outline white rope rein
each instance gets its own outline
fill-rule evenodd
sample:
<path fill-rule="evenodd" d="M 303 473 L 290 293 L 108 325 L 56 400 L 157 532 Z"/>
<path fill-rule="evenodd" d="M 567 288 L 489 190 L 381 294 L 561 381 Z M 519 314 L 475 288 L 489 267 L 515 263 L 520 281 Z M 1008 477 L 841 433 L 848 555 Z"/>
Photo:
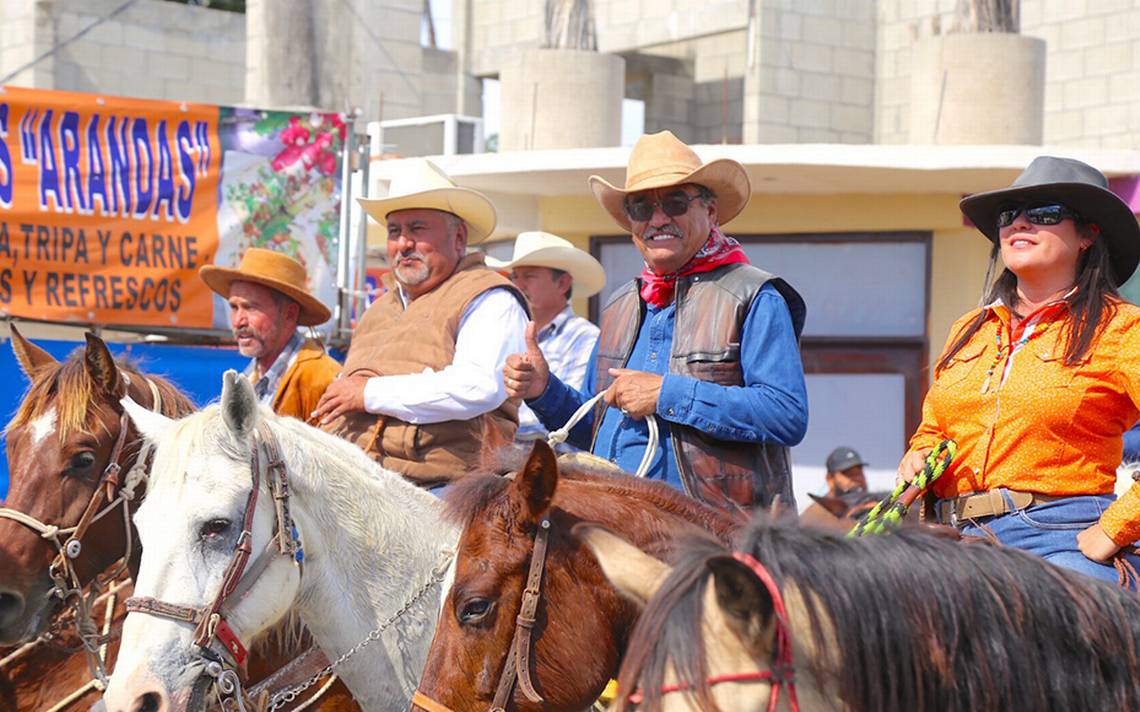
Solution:
<path fill-rule="evenodd" d="M 572 428 L 582 420 L 606 394 L 608 391 L 603 391 L 585 402 L 572 414 L 563 427 L 549 433 L 547 441 L 552 448 L 566 441 Z M 635 474 L 638 478 L 645 478 L 658 446 L 659 438 L 659 426 L 655 415 L 649 414 L 646 419 L 648 430 L 648 440 L 645 452 Z"/>

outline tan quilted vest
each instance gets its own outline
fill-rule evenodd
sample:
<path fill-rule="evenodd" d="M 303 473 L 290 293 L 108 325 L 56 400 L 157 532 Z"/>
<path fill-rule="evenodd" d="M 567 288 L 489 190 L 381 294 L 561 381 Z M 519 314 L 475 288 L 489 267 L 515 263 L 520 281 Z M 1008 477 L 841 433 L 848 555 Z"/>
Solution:
<path fill-rule="evenodd" d="M 491 288 L 508 288 L 525 307 L 525 298 L 507 279 L 485 267 L 482 256 L 474 253 L 461 260 L 454 274 L 434 290 L 411 301 L 406 309 L 394 288 L 369 307 L 354 332 L 342 373 L 346 376 L 404 375 L 423 372 L 427 367 L 439 371 L 453 362 L 460 319 L 471 300 Z M 453 481 L 479 464 L 485 428 L 495 428 L 506 443 L 511 441 L 518 426 L 518 401 L 508 399 L 497 409 L 471 420 L 415 425 L 390 417 L 358 412 L 337 418 L 323 429 L 355 443 L 384 467 L 400 472 L 425 487 Z"/>

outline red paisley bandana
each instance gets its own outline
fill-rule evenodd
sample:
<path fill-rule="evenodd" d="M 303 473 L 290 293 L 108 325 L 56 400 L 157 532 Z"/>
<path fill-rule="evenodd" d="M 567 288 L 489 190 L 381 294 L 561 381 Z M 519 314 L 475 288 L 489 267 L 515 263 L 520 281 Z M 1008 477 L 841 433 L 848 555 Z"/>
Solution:
<path fill-rule="evenodd" d="M 713 226 L 707 241 L 690 260 L 686 265 L 676 272 L 666 275 L 659 275 L 652 271 L 647 264 L 639 276 L 642 281 L 640 293 L 643 300 L 658 307 L 664 307 L 672 302 L 677 278 L 693 274 L 707 272 L 726 264 L 750 262 L 737 240 L 723 234 L 717 226 Z"/>

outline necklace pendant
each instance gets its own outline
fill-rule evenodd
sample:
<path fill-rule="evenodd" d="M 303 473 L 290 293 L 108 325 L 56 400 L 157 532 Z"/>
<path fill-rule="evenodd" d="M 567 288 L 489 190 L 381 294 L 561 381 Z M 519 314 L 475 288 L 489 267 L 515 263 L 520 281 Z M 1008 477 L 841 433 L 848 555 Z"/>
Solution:
<path fill-rule="evenodd" d="M 984 394 L 988 392 L 992 377 L 992 373 L 988 373 L 985 378 L 982 385 L 980 390 L 980 394 Z"/>

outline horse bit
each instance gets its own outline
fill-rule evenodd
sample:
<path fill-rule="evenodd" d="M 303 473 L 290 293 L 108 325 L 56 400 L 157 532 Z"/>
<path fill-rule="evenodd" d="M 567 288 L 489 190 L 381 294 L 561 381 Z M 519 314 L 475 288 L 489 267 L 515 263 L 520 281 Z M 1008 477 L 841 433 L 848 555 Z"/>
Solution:
<path fill-rule="evenodd" d="M 768 670 L 740 673 L 729 673 L 709 676 L 705 683 L 710 687 L 723 683 L 766 682 L 772 684 L 767 712 L 776 712 L 782 686 L 787 684 L 789 705 L 792 712 L 800 712 L 794 678 L 794 657 L 788 625 L 786 607 L 780 590 L 767 568 L 751 555 L 740 551 L 733 551 L 733 558 L 748 568 L 765 587 L 771 599 L 776 620 L 776 660 Z M 662 685 L 660 692 L 664 694 L 689 690 L 691 685 L 685 682 Z M 644 697 L 642 691 L 636 691 L 628 697 L 630 704 L 639 705 Z"/>
<path fill-rule="evenodd" d="M 48 569 L 53 586 L 48 594 L 71 606 L 75 613 L 75 624 L 94 679 L 89 684 L 100 690 L 104 689 L 108 680 L 103 659 L 115 594 L 121 586 L 116 586 L 108 592 L 107 612 L 103 635 L 98 633 L 91 611 L 98 601 L 101 588 L 125 573 L 133 551 L 129 508 L 136 495 L 136 490 L 146 479 L 151 446 L 140 438 L 143 442 L 124 480 L 121 476 L 123 468 L 120 459 L 126 446 L 130 420 L 125 410 L 120 417 L 119 433 L 99 482 L 75 526 L 65 528 L 45 523 L 26 513 L 0 506 L 0 519 L 9 519 L 29 528 L 54 546 L 57 552 Z M 98 575 L 87 597 L 83 594 L 83 585 L 73 564 L 82 552 L 82 541 L 89 528 L 121 504 L 126 540 L 126 552 L 111 575 Z M 151 379 L 143 377 L 152 395 L 151 411 L 161 413 L 162 401 L 159 390 Z M 43 640 L 41 636 L 0 661 L 6 664 Z M 129 375 L 119 370 L 129 392 L 131 381 Z"/>

